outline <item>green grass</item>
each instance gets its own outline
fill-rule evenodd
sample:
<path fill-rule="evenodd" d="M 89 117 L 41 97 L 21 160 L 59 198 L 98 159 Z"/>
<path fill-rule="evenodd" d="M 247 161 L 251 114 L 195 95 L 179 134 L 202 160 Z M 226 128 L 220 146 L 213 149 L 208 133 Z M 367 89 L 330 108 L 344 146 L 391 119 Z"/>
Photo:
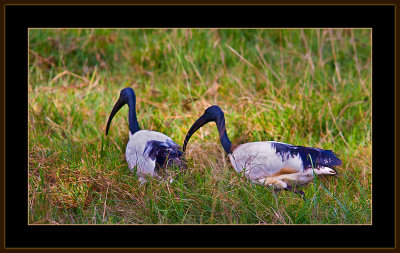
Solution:
<path fill-rule="evenodd" d="M 372 158 L 371 117 L 371 29 L 305 29 L 191 29 L 30 29 L 29 35 L 29 224 L 36 224 L 263 224 L 371 224 Z M 109 135 L 105 137 L 105 128 L 108 117 L 121 89 L 128 86 L 136 91 L 138 120 L 141 128 L 163 132 L 182 145 L 186 132 L 209 105 L 218 104 L 225 112 L 228 136 L 235 143 L 270 140 L 334 150 L 344 162 L 338 169 L 339 176 L 318 178 L 302 188 L 306 196 L 306 201 L 287 191 L 276 192 L 271 188 L 253 184 L 234 171 L 218 140 L 218 133 L 214 123 L 203 127 L 191 138 L 186 155 L 190 169 L 176 174 L 174 183 L 152 180 L 141 186 L 136 175 L 128 170 L 124 155 L 128 138 L 127 107 L 122 108 L 113 121 Z"/>

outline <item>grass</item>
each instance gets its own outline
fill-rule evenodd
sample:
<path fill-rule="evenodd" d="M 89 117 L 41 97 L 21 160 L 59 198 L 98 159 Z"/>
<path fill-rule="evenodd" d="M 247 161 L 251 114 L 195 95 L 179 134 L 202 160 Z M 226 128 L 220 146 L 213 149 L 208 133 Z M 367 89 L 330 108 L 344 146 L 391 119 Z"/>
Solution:
<path fill-rule="evenodd" d="M 154 29 L 30 29 L 29 34 L 29 197 L 29 224 L 371 224 L 372 200 L 371 79 L 371 30 L 365 29 Z M 163 132 L 182 145 L 187 130 L 209 105 L 218 104 L 225 112 L 228 135 L 233 142 L 241 143 L 253 141 L 270 140 L 334 150 L 343 161 L 343 165 L 337 168 L 340 176 L 316 178 L 302 189 L 306 196 L 306 202 L 293 193 L 284 191 L 276 192 L 270 188 L 253 184 L 234 171 L 219 142 L 215 124 L 210 124 L 202 128 L 191 138 L 186 155 L 190 169 L 176 174 L 174 182 L 152 180 L 144 185 L 140 184 L 135 174 L 129 171 L 124 155 L 128 138 L 127 107 L 122 108 L 113 121 L 109 135 L 105 136 L 106 121 L 121 89 L 127 86 L 131 87 L 136 91 L 138 120 L 141 128 Z"/>

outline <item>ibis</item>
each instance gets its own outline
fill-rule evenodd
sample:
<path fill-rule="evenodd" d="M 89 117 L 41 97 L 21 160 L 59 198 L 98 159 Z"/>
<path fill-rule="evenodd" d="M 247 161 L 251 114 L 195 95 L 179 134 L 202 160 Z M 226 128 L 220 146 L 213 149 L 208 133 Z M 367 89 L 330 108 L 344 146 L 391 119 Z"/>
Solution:
<path fill-rule="evenodd" d="M 310 147 L 297 146 L 275 141 L 267 141 L 251 142 L 238 145 L 233 145 L 229 139 L 226 130 L 224 113 L 219 106 L 213 105 L 205 110 L 204 114 L 195 122 L 189 130 L 185 138 L 183 146 L 183 152 L 185 152 L 187 144 L 192 135 L 201 127 L 211 121 L 215 122 L 219 133 L 219 138 L 223 148 L 227 154 L 233 167 L 237 172 L 242 173 L 253 182 L 256 183 L 274 187 L 276 189 L 283 189 L 292 191 L 304 195 L 303 191 L 299 191 L 291 186 L 303 185 L 311 181 L 315 175 L 336 175 L 337 173 L 333 166 L 341 165 L 341 160 L 330 150 L 326 150 Z"/>
<path fill-rule="evenodd" d="M 150 176 L 158 179 L 166 178 L 168 174 L 167 172 L 171 167 L 176 166 L 180 169 L 186 167 L 186 161 L 183 157 L 183 153 L 178 145 L 168 136 L 159 132 L 146 130 L 141 130 L 138 123 L 136 115 L 136 98 L 134 90 L 128 87 L 121 90 L 119 98 L 115 104 L 108 119 L 106 130 L 106 135 L 108 135 L 111 122 L 116 113 L 126 104 L 129 106 L 128 120 L 129 126 L 129 140 L 126 147 L 126 160 L 128 164 L 128 168 L 133 172 L 136 172 L 141 183 L 146 182 L 146 177 Z"/>

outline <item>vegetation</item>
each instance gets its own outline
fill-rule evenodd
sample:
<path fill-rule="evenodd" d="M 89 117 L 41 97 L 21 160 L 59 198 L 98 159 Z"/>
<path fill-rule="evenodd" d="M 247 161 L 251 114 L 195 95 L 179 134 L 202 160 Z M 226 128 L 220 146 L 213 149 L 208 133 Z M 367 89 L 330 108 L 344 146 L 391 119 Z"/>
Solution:
<path fill-rule="evenodd" d="M 371 70 L 371 29 L 120 29 L 29 29 L 29 175 L 29 224 L 291 224 L 370 224 L 372 211 Z M 234 171 L 218 140 L 218 133 L 214 124 L 205 125 L 191 139 L 186 154 L 189 164 L 188 170 L 176 174 L 174 182 L 152 180 L 141 186 L 135 174 L 129 171 L 124 155 L 128 137 L 127 105 L 114 118 L 108 137 L 104 135 L 108 117 L 121 89 L 128 86 L 136 91 L 138 120 L 141 128 L 165 133 L 181 146 L 188 129 L 209 105 L 218 104 L 225 112 L 228 136 L 235 143 L 270 140 L 334 150 L 343 161 L 338 177 L 321 177 L 302 188 L 306 197 L 305 201 L 292 192 L 280 191 L 254 184 Z"/>

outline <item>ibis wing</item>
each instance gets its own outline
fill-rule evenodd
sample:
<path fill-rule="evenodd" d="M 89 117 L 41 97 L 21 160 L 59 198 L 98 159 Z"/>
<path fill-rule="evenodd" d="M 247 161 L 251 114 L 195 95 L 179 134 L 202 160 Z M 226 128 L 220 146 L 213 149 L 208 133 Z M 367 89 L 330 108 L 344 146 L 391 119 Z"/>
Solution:
<path fill-rule="evenodd" d="M 277 153 L 282 156 L 282 160 L 288 159 L 294 156 L 299 155 L 303 163 L 304 169 L 309 168 L 313 166 L 316 168 L 323 167 L 331 167 L 343 164 L 342 162 L 332 150 L 326 150 L 315 148 L 299 146 L 296 146 L 288 144 L 276 142 L 271 142 L 271 145 L 275 148 Z"/>
<path fill-rule="evenodd" d="M 327 167 L 331 167 L 339 165 L 343 164 L 342 163 L 342 161 L 334 154 L 332 150 L 326 150 L 315 148 L 310 148 L 306 147 L 298 146 L 298 151 L 303 162 L 303 166 L 306 168 L 312 167 L 312 165 L 317 168 L 324 166 Z"/>
<path fill-rule="evenodd" d="M 155 160 L 159 167 L 167 167 L 165 166 L 169 163 L 172 159 L 174 163 L 179 163 L 183 161 L 182 157 L 183 153 L 180 149 L 180 146 L 170 140 L 168 140 L 164 141 L 166 142 L 160 141 L 150 140 L 152 141 L 148 141 L 144 150 L 143 155 L 148 157 L 153 160 Z"/>

